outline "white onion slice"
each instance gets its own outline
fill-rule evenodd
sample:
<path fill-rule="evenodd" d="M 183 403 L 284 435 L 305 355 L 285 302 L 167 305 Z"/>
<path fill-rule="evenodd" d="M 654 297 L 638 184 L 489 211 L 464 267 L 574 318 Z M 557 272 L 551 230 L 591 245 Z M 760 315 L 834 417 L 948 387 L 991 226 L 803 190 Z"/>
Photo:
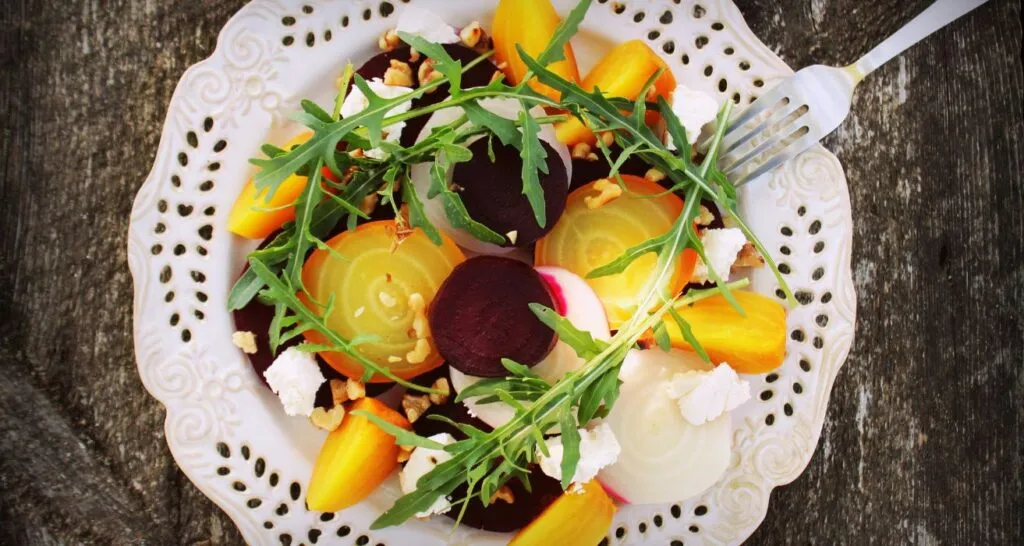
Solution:
<path fill-rule="evenodd" d="M 610 337 L 608 322 L 601 301 L 590 287 L 582 278 L 562 268 L 546 266 L 535 268 L 549 284 L 557 300 L 561 301 L 564 308 L 557 310 L 580 330 L 587 331 L 596 339 L 607 341 Z M 553 383 L 557 381 L 567 373 L 580 367 L 585 363 L 570 346 L 558 340 L 551 352 L 531 369 L 541 377 Z M 514 408 L 502 402 L 483 404 L 477 403 L 474 397 L 463 402 L 472 414 L 495 428 L 507 422 L 514 416 Z M 458 392 L 484 378 L 465 374 L 450 367 L 450 376 L 453 388 Z"/>
<path fill-rule="evenodd" d="M 420 163 L 410 168 L 410 179 L 424 205 L 425 214 L 430 221 L 444 231 L 459 246 L 479 254 L 502 254 L 512 251 L 516 247 L 505 247 L 481 241 L 462 229 L 456 229 L 451 225 L 443 211 L 443 206 L 440 198 L 427 199 L 427 192 L 430 186 L 430 163 Z M 568 148 L 557 139 L 552 125 L 548 124 L 540 127 L 539 137 L 556 151 L 562 161 L 566 171 L 568 186 L 572 178 L 572 163 Z M 507 119 L 516 119 L 522 107 L 517 100 L 491 98 L 480 100 L 480 106 Z M 450 123 L 462 115 L 463 109 L 456 107 L 439 110 L 431 116 L 419 134 L 417 142 L 428 136 L 433 128 Z M 536 106 L 529 110 L 534 117 L 540 117 L 545 115 L 543 108 Z M 467 141 L 465 145 L 470 144 L 481 136 Z M 448 172 L 449 180 L 452 172 Z M 556 219 L 549 219 L 550 223 Z"/>
<path fill-rule="evenodd" d="M 604 422 L 611 427 L 622 448 L 617 461 L 600 472 L 597 478 L 610 492 L 624 502 L 640 504 L 663 503 L 680 501 L 701 493 L 717 481 L 729 465 L 731 454 L 731 423 L 729 413 L 701 426 L 694 426 L 683 417 L 676 402 L 667 395 L 666 384 L 674 374 L 692 370 L 707 370 L 712 368 L 692 352 L 677 350 L 666 352 L 656 348 L 644 351 L 634 350 L 629 353 L 620 372 L 620 378 L 623 382 L 618 400 Z"/>

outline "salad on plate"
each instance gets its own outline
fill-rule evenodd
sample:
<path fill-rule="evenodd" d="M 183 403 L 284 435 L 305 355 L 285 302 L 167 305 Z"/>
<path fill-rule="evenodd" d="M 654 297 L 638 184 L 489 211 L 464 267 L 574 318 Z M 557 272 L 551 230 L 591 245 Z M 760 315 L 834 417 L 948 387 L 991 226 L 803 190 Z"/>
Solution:
<path fill-rule="evenodd" d="M 511 544 L 595 544 L 607 535 L 617 505 L 675 502 L 700 494 L 718 480 L 731 462 L 732 412 L 751 397 L 745 374 L 764 374 L 783 364 L 786 341 L 786 306 L 747 289 L 746 270 L 768 266 L 790 303 L 793 297 L 764 248 L 737 212 L 737 193 L 715 162 L 733 105 L 686 86 L 644 42 L 614 43 L 590 71 L 581 74 L 570 44 L 591 3 L 583 0 L 562 19 L 548 0 L 500 0 L 492 21 L 455 28 L 430 11 L 406 5 L 394 29 L 379 37 L 379 54 L 339 71 L 333 104 L 304 101 L 293 119 L 306 129 L 292 141 L 264 144 L 255 175 L 238 197 L 228 220 L 231 233 L 260 242 L 228 297 L 236 327 L 233 340 L 287 413 L 328 431 L 305 490 L 308 509 L 332 513 L 359 503 L 395 474 L 403 495 L 373 523 L 375 528 L 401 524 L 411 518 L 448 517 L 459 525 L 514 534 Z"/>

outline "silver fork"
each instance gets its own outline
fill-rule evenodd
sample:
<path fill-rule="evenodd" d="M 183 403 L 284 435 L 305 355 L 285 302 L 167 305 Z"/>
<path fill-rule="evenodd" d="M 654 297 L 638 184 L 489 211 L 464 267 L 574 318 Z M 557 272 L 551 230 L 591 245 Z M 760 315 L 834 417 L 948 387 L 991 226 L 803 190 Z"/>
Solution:
<path fill-rule="evenodd" d="M 718 164 L 735 186 L 742 185 L 773 169 L 815 144 L 838 127 L 850 111 L 854 88 L 862 79 L 883 64 L 921 40 L 982 4 L 988 0 L 938 0 L 898 31 L 853 64 L 841 68 L 817 65 L 804 68 L 779 84 L 733 117 L 722 141 Z"/>

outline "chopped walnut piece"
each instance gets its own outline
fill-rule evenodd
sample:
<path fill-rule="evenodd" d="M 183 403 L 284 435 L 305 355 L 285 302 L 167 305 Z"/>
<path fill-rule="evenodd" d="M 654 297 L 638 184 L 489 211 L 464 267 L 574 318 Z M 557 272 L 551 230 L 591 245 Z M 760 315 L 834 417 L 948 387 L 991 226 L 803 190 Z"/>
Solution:
<path fill-rule="evenodd" d="M 349 400 L 346 388 L 346 381 L 338 379 L 331 379 L 329 383 L 332 395 L 332 400 L 334 405 L 337 406 Z"/>
<path fill-rule="evenodd" d="M 600 179 L 594 183 L 593 189 L 600 193 L 595 196 L 588 196 L 584 197 L 584 202 L 588 209 L 596 209 L 622 195 L 622 188 L 616 184 L 606 179 Z"/>
<path fill-rule="evenodd" d="M 497 69 L 503 71 L 508 68 L 508 63 L 505 61 L 501 61 L 503 62 L 499 62 L 496 66 Z"/>
<path fill-rule="evenodd" d="M 335 405 L 331 410 L 326 410 L 321 407 L 315 407 L 310 417 L 311 423 L 319 428 L 329 431 L 334 431 L 340 425 L 344 418 L 346 412 L 343 405 Z"/>
<path fill-rule="evenodd" d="M 414 448 L 411 446 L 400 445 L 399 448 L 399 452 L 397 456 L 397 463 L 404 463 L 409 460 L 411 454 Z"/>
<path fill-rule="evenodd" d="M 388 356 L 387 361 L 390 363 L 398 363 L 404 361 L 401 357 L 393 355 L 389 355 L 391 356 Z"/>
<path fill-rule="evenodd" d="M 447 402 L 450 395 L 450 389 L 449 384 L 446 378 L 440 376 L 431 386 L 432 389 L 440 391 L 440 393 L 435 394 L 433 393 L 428 395 L 430 401 L 436 405 L 441 405 Z"/>
<path fill-rule="evenodd" d="M 499 81 L 503 79 L 505 75 L 502 71 L 495 71 L 490 80 L 489 79 L 489 83 L 493 83 L 497 81 Z"/>
<path fill-rule="evenodd" d="M 714 215 L 706 206 L 702 205 L 700 209 L 699 213 L 696 219 L 696 224 L 699 226 L 707 226 L 711 224 L 714 220 Z"/>
<path fill-rule="evenodd" d="M 433 60 L 427 57 L 420 65 L 417 72 L 417 76 L 420 87 L 424 86 L 435 80 L 444 77 L 441 73 L 435 70 Z M 434 88 L 427 91 L 427 93 L 431 93 L 437 89 Z"/>
<path fill-rule="evenodd" d="M 470 48 L 475 48 L 484 36 L 483 30 L 478 21 L 474 21 L 460 31 L 459 36 L 463 44 Z"/>
<path fill-rule="evenodd" d="M 515 499 L 512 491 L 507 484 L 495 491 L 490 500 L 491 505 L 498 500 L 501 500 L 509 504 L 513 504 Z"/>
<path fill-rule="evenodd" d="M 764 259 L 756 249 L 752 243 L 748 241 L 744 245 L 740 251 L 736 260 L 733 264 L 733 268 L 753 268 L 763 266 L 765 263 Z"/>
<path fill-rule="evenodd" d="M 354 401 L 365 397 L 366 393 L 364 384 L 360 381 L 353 379 L 348 379 L 345 386 L 348 399 Z"/>
<path fill-rule="evenodd" d="M 384 85 L 395 86 L 412 87 L 413 83 L 413 75 L 411 67 L 407 63 L 393 58 L 390 62 L 390 66 L 385 72 L 383 81 Z"/>
<path fill-rule="evenodd" d="M 354 159 L 360 159 L 365 157 L 365 153 L 363 149 L 359 148 L 356 148 L 349 152 L 348 151 L 349 156 Z"/>
<path fill-rule="evenodd" d="M 258 348 L 256 342 L 256 337 L 254 333 L 249 331 L 237 331 L 232 334 L 232 343 L 246 354 L 254 354 L 258 352 Z"/>
<path fill-rule="evenodd" d="M 401 44 L 401 40 L 397 34 L 396 29 L 390 29 L 380 36 L 378 40 L 378 45 L 381 50 L 387 52 L 393 51 L 395 49 Z"/>
<path fill-rule="evenodd" d="M 587 157 L 592 151 L 591 145 L 585 142 L 580 142 L 573 146 L 571 152 L 571 157 L 574 159 L 583 159 Z"/>
<path fill-rule="evenodd" d="M 409 62 L 414 63 L 418 62 L 421 56 L 419 51 L 414 48 L 410 48 Z"/>
<path fill-rule="evenodd" d="M 607 147 L 612 146 L 615 142 L 615 137 L 613 132 L 609 131 L 604 131 L 606 132 L 601 133 L 600 137 L 603 144 Z"/>
<path fill-rule="evenodd" d="M 404 394 L 402 400 L 401 405 L 409 422 L 413 423 L 432 405 L 427 395 L 420 396 L 408 394 Z"/>
<path fill-rule="evenodd" d="M 588 161 L 595 161 L 599 160 L 599 156 L 596 153 L 592 152 L 588 154 L 587 155 L 585 159 Z"/>
<path fill-rule="evenodd" d="M 406 360 L 411 364 L 419 364 L 425 361 L 427 357 L 431 354 L 431 348 L 429 343 L 426 339 L 418 338 L 412 351 L 409 351 L 406 355 Z"/>
<path fill-rule="evenodd" d="M 505 234 L 508 239 L 510 244 L 515 245 L 517 240 L 518 235 L 518 231 L 516 230 L 511 230 Z"/>
<path fill-rule="evenodd" d="M 410 295 L 407 304 L 413 315 L 412 325 L 413 339 L 426 339 L 429 335 L 429 324 L 426 313 L 426 306 L 424 297 L 417 292 Z"/>
<path fill-rule="evenodd" d="M 371 193 L 363 198 L 361 202 L 359 207 L 361 211 L 368 215 L 371 214 L 376 207 L 379 201 L 379 195 L 376 193 Z"/>
<path fill-rule="evenodd" d="M 644 178 L 652 182 L 656 183 L 661 181 L 665 179 L 666 177 L 665 173 L 655 168 L 651 168 L 645 173 Z"/>

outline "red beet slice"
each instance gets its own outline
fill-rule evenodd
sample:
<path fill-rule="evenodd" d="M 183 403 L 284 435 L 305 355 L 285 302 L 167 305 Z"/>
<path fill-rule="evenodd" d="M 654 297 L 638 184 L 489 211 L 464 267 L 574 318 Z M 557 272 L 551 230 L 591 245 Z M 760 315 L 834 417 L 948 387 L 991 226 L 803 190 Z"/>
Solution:
<path fill-rule="evenodd" d="M 527 491 L 519 481 L 514 479 L 508 483 L 514 498 L 514 503 L 510 504 L 500 500 L 485 507 L 479 499 L 471 500 L 467 507 L 461 523 L 470 527 L 495 532 L 510 532 L 522 528 L 538 516 L 555 500 L 562 494 L 560 483 L 544 474 L 536 467 L 531 467 L 530 480 L 532 491 Z M 471 416 L 463 404 L 450 401 L 445 404 L 432 406 L 413 425 L 414 431 L 421 436 L 427 437 L 440 433 L 449 433 L 458 440 L 465 439 L 466 435 L 450 424 L 427 418 L 431 415 L 440 415 L 459 423 L 472 425 L 486 432 L 493 430 L 489 425 Z M 454 490 L 451 496 L 452 500 L 464 498 L 467 492 L 467 485 L 462 485 Z M 462 506 L 456 506 L 445 515 L 453 520 L 457 517 Z M 447 367 L 441 367 L 445 372 L 443 376 L 447 376 Z M 415 382 L 420 383 L 420 377 Z"/>
<path fill-rule="evenodd" d="M 598 155 L 598 160 L 578 159 L 572 159 L 572 179 L 570 192 L 595 180 L 609 177 L 610 168 L 599 148 L 593 151 Z M 620 168 L 620 174 L 629 174 L 643 177 L 650 167 L 636 155 L 631 155 Z M 612 160 L 616 160 L 621 152 L 617 144 L 610 148 Z"/>
<path fill-rule="evenodd" d="M 553 347 L 556 335 L 527 308 L 529 303 L 538 303 L 553 308 L 553 299 L 544 281 L 531 266 L 513 259 L 494 256 L 479 256 L 458 265 L 441 286 L 429 310 L 428 319 L 436 346 L 449 365 L 469 375 L 485 377 L 504 377 L 508 373 L 501 363 L 501 358 L 506 357 L 528 366 L 538 363 Z"/>
<path fill-rule="evenodd" d="M 568 192 L 568 176 L 561 158 L 547 142 L 540 141 L 547 154 L 548 174 L 540 173 L 540 182 L 545 198 L 546 223 L 544 228 L 539 226 L 526 196 L 522 194 L 521 159 L 517 148 L 492 141 L 495 161 L 491 162 L 488 152 L 488 140 L 482 137 L 468 146 L 473 154 L 472 160 L 455 165 L 452 181 L 459 190 L 462 199 L 470 216 L 500 234 L 516 231 L 516 240 L 514 244 L 507 240 L 505 246 L 525 246 L 531 244 L 552 229 L 563 212 Z"/>
<path fill-rule="evenodd" d="M 425 57 L 422 53 L 417 61 L 410 62 L 410 47 L 405 44 L 393 50 L 377 54 L 362 65 L 356 72 L 365 79 L 382 78 L 389 67 L 391 59 L 408 63 L 415 77 Z M 464 72 L 462 78 L 462 88 L 485 86 L 489 83 L 496 70 L 495 66 L 490 61 L 485 61 Z M 401 145 L 407 147 L 414 144 L 420 132 L 430 116 L 421 116 L 407 121 L 400 140 Z M 453 59 L 461 61 L 463 66 L 480 56 L 478 52 L 459 44 L 444 45 L 445 50 Z M 428 93 L 413 101 L 413 107 L 418 108 L 440 102 L 449 96 L 447 83 L 432 93 Z"/>

